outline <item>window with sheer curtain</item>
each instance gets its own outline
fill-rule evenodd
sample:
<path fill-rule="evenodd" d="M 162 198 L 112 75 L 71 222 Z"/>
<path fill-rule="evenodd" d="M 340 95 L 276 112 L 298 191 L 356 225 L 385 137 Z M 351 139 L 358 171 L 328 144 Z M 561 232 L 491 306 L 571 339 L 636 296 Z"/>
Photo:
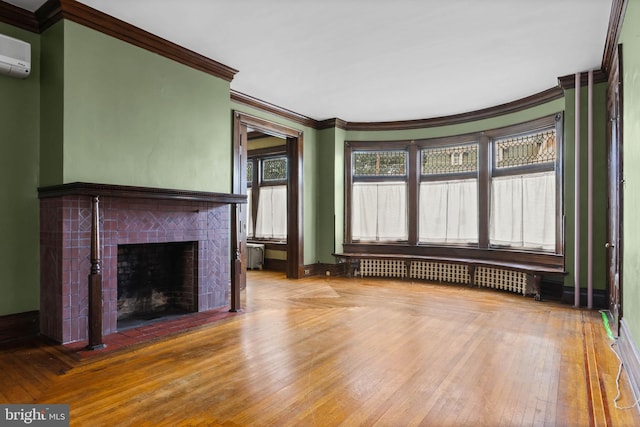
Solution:
<path fill-rule="evenodd" d="M 353 153 L 353 171 L 354 183 L 352 189 L 352 239 L 359 241 L 377 242 L 390 241 L 402 241 L 407 240 L 407 198 L 406 167 L 407 157 L 404 151 L 394 150 L 390 151 L 357 151 Z"/>
<path fill-rule="evenodd" d="M 287 158 L 283 155 L 268 157 L 255 157 L 250 159 L 247 164 L 247 179 L 248 187 L 247 191 L 248 201 L 247 211 L 249 216 L 248 221 L 247 234 L 248 238 L 282 240 L 287 240 L 287 203 L 288 197 L 286 184 L 288 168 Z M 254 174 L 254 170 L 259 170 L 260 174 Z"/>
<path fill-rule="evenodd" d="M 426 243 L 457 244 L 472 244 L 478 242 L 478 183 L 477 176 L 478 154 L 478 143 L 460 145 L 423 148 L 421 152 L 421 181 L 419 187 L 419 241 Z"/>
<path fill-rule="evenodd" d="M 491 246 L 548 251 L 556 250 L 556 174 L 554 166 L 556 158 L 556 129 L 546 129 L 541 131 L 493 140 L 493 175 L 491 181 L 490 227 L 489 237 Z"/>

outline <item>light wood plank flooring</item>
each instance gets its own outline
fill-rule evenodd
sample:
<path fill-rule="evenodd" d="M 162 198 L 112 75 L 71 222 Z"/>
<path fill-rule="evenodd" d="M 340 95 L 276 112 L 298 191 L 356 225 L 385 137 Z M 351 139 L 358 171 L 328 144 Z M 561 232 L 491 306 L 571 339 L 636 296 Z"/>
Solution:
<path fill-rule="evenodd" d="M 64 347 L 47 345 L 39 341 L 13 345 L 0 353 L 0 403 L 70 403 L 72 426 L 202 425 L 219 426 L 413 426 L 640 426 L 638 409 L 619 410 L 614 407 L 618 361 L 612 351 L 599 313 L 496 291 L 419 282 L 320 277 L 291 281 L 279 273 L 250 271 L 242 298 L 244 313 L 182 333 L 80 361 Z M 623 373 L 620 406 L 634 403 Z"/>

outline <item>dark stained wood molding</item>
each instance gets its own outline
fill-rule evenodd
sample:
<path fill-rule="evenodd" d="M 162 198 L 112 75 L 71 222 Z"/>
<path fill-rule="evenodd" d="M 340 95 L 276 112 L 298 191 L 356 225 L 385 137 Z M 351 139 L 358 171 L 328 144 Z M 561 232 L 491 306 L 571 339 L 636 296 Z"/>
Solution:
<path fill-rule="evenodd" d="M 179 190 L 130 186 L 74 182 L 76 183 L 72 183 L 38 188 L 39 198 L 47 198 L 77 195 L 130 198 L 156 199 L 219 203 L 224 204 L 241 204 L 246 203 L 247 195 L 236 194 Z"/>
<path fill-rule="evenodd" d="M 563 90 L 572 89 L 575 87 L 575 74 L 563 76 L 558 78 L 559 84 Z M 604 83 L 608 81 L 606 73 L 602 70 L 594 70 L 593 77 L 593 83 L 595 84 Z M 586 72 L 581 72 L 580 81 L 581 86 L 588 86 L 588 71 L 584 71 Z"/>
<path fill-rule="evenodd" d="M 125 22 L 78 2 L 74 0 L 49 0 L 36 12 L 32 13 L 0 1 L 0 20 L 10 24 L 33 32 L 40 33 L 61 19 L 67 19 L 123 41 L 160 55 L 190 67 L 230 82 L 238 71 L 232 68 Z"/>
<path fill-rule="evenodd" d="M 405 121 L 383 122 L 347 122 L 346 129 L 352 131 L 379 131 L 420 129 L 465 123 L 486 119 L 520 111 L 562 98 L 564 95 L 560 87 L 554 87 L 542 92 L 511 102 L 471 112 L 433 118 Z"/>
<path fill-rule="evenodd" d="M 629 0 L 613 0 L 609 21 L 607 34 L 601 67 L 605 74 L 609 73 L 617 46 L 622 28 L 624 17 Z"/>
<path fill-rule="evenodd" d="M 346 130 L 348 126 L 348 122 L 345 121 L 337 118 L 333 118 L 317 122 L 316 127 L 316 129 L 320 130 L 332 128 L 337 128 L 341 129 Z"/>
<path fill-rule="evenodd" d="M 0 0 L 0 21 L 5 23 L 31 32 L 38 33 L 40 32 L 38 19 L 37 21 L 35 14 L 26 10 Z"/>
<path fill-rule="evenodd" d="M 37 336 L 39 332 L 39 311 L 29 311 L 10 315 L 0 316 L 0 343 L 3 343 L 26 338 Z"/>
<path fill-rule="evenodd" d="M 283 118 L 308 127 L 317 128 L 317 121 L 313 119 L 267 102 L 239 92 L 231 89 L 230 97 L 232 101 L 258 109 L 262 111 L 271 113 Z"/>
<path fill-rule="evenodd" d="M 230 82 L 238 71 L 232 68 L 169 41 L 78 2 L 73 0 L 59 0 L 62 8 L 62 17 L 72 21 L 160 55 L 193 68 L 226 80 Z"/>

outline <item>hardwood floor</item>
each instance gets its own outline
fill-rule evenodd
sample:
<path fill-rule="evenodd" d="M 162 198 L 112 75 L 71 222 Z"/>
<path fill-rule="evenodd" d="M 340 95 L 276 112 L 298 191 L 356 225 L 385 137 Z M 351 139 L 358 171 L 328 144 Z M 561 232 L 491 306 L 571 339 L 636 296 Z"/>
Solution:
<path fill-rule="evenodd" d="M 79 361 L 66 347 L 49 345 L 38 341 L 13 345 L 0 353 L 0 403 L 70 403 L 71 426 L 192 425 L 230 426 L 263 425 L 291 426 L 402 426 L 419 425 L 442 426 L 640 426 L 638 409 L 615 410 L 617 359 L 611 351 L 600 314 L 502 292 L 420 282 L 313 277 L 292 282 L 279 273 L 250 271 L 242 300 L 245 313 L 182 333 Z M 634 403 L 623 373 L 621 406 Z"/>

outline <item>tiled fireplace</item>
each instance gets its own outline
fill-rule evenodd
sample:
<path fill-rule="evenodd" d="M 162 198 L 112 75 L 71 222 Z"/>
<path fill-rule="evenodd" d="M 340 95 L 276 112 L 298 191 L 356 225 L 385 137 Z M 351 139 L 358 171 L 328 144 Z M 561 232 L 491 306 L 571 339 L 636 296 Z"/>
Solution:
<path fill-rule="evenodd" d="M 214 193 L 189 192 L 78 183 L 40 189 L 40 253 L 41 285 L 40 330 L 42 334 L 62 343 L 88 340 L 88 276 L 90 272 L 90 254 L 92 215 L 92 196 L 99 196 L 99 217 L 102 254 L 102 334 L 107 335 L 118 332 L 118 251 L 131 245 L 185 242 L 193 253 L 191 260 L 186 262 L 191 275 L 192 293 L 189 311 L 205 311 L 229 305 L 231 276 L 230 269 L 230 204 L 242 202 L 242 196 Z"/>

